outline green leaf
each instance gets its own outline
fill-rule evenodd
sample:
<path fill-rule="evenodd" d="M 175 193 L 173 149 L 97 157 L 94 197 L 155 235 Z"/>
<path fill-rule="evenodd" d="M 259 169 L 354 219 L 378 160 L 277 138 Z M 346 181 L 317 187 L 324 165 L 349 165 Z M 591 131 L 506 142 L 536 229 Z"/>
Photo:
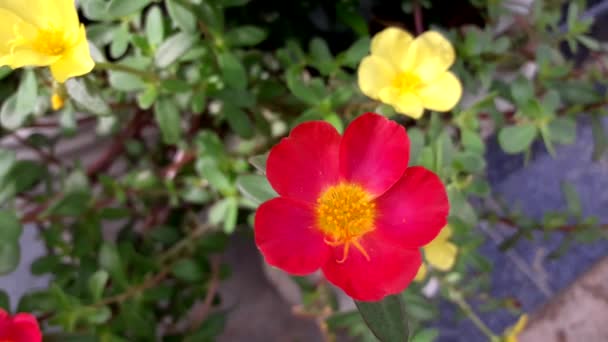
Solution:
<path fill-rule="evenodd" d="M 266 177 L 259 175 L 242 175 L 237 178 L 237 184 L 238 189 L 242 192 L 243 196 L 248 198 L 258 205 L 268 200 L 278 196 L 278 195 L 271 186 Z"/>
<path fill-rule="evenodd" d="M 158 96 L 158 88 L 154 85 L 147 85 L 144 91 L 139 93 L 137 96 L 137 101 L 140 108 L 145 109 L 149 109 L 155 102 Z"/>
<path fill-rule="evenodd" d="M 250 0 L 220 0 L 219 2 L 224 8 L 233 7 L 238 7 L 243 6 L 250 2 Z"/>
<path fill-rule="evenodd" d="M 477 215 L 475 211 L 467 199 L 467 197 L 458 189 L 454 186 L 448 186 L 447 190 L 450 206 L 450 216 L 456 217 L 469 227 L 472 228 L 476 227 L 478 220 Z"/>
<path fill-rule="evenodd" d="M 256 26 L 247 25 L 245 26 L 237 27 L 231 30 L 226 33 L 225 38 L 227 42 L 230 46 L 238 47 L 247 46 L 252 46 L 256 45 L 260 43 L 266 39 L 268 35 L 266 31 Z"/>
<path fill-rule="evenodd" d="M 533 85 L 531 81 L 523 77 L 518 77 L 512 84 L 510 88 L 512 97 L 515 102 L 518 106 L 525 106 L 529 100 L 533 99 L 534 95 L 534 90 Z"/>
<path fill-rule="evenodd" d="M 115 17 L 123 17 L 134 13 L 140 10 L 149 4 L 152 0 L 111 0 L 108 5 L 107 12 L 110 16 Z"/>
<path fill-rule="evenodd" d="M 566 201 L 569 213 L 575 216 L 582 216 L 582 208 L 579 196 L 574 186 L 568 182 L 564 181 L 561 183 L 562 191 L 564 194 Z"/>
<path fill-rule="evenodd" d="M 28 114 L 24 115 L 16 111 L 16 103 L 17 105 L 16 94 L 8 98 L 3 102 L 0 113 L 0 121 L 2 126 L 10 130 L 13 130 L 21 127 L 26 120 L 29 115 Z"/>
<path fill-rule="evenodd" d="M 133 91 L 141 90 L 146 88 L 147 86 L 146 82 L 140 77 L 131 73 L 124 72 L 118 71 L 109 71 L 109 81 L 112 88 L 122 91 L 128 92 Z"/>
<path fill-rule="evenodd" d="M 408 134 L 410 142 L 410 157 L 409 164 L 412 166 L 417 164 L 421 152 L 424 146 L 424 134 L 419 128 L 413 128 L 408 130 Z"/>
<path fill-rule="evenodd" d="M 266 170 L 266 163 L 268 158 L 268 154 L 262 154 L 264 155 L 260 155 L 249 157 L 249 161 L 256 169 L 264 174 L 265 174 Z"/>
<path fill-rule="evenodd" d="M 15 109 L 15 114 L 21 116 L 21 123 L 25 122 L 25 121 L 30 114 L 32 114 L 36 106 L 36 102 L 38 95 L 38 88 L 35 75 L 33 69 L 25 69 L 24 73 L 18 88 L 17 93 Z"/>
<path fill-rule="evenodd" d="M 178 279 L 186 282 L 193 283 L 200 282 L 203 278 L 204 274 L 201 268 L 194 260 L 190 259 L 181 259 L 172 266 L 172 272 L 173 276 Z"/>
<path fill-rule="evenodd" d="M 13 272 L 17 267 L 19 263 L 20 259 L 20 246 L 18 241 L 0 241 L 0 275 L 4 275 Z"/>
<path fill-rule="evenodd" d="M 227 201 L 226 208 L 226 213 L 224 221 L 224 225 L 223 229 L 225 233 L 230 234 L 235 231 L 238 215 L 238 200 L 234 197 L 230 197 L 225 200 Z"/>
<path fill-rule="evenodd" d="M 46 255 L 37 259 L 31 264 L 30 268 L 32 275 L 41 275 L 54 272 L 61 264 L 61 258 L 55 255 Z"/>
<path fill-rule="evenodd" d="M 576 122 L 574 118 L 568 117 L 560 117 L 551 121 L 548 127 L 552 141 L 562 144 L 571 144 L 575 141 L 576 137 Z"/>
<path fill-rule="evenodd" d="M 89 112 L 100 115 L 107 115 L 111 113 L 110 108 L 103 98 L 98 95 L 92 95 L 96 92 L 90 92 L 83 78 L 71 78 L 65 83 L 67 91 L 71 98 Z"/>
<path fill-rule="evenodd" d="M 180 2 L 173 0 L 167 0 L 166 4 L 169 15 L 173 22 L 178 25 L 181 30 L 185 32 L 192 33 L 197 32 L 197 19 L 194 13 L 191 8 L 187 8 Z"/>
<path fill-rule="evenodd" d="M 334 69 L 334 59 L 328 46 L 326 41 L 321 38 L 315 37 L 310 41 L 309 48 L 311 57 L 311 61 L 313 65 L 317 68 L 322 75 L 327 75 L 331 73 Z"/>
<path fill-rule="evenodd" d="M 171 36 L 160 45 L 156 52 L 154 62 L 160 68 L 166 68 L 187 52 L 194 44 L 197 40 L 196 36 L 184 32 L 180 32 Z"/>
<path fill-rule="evenodd" d="M 6 291 L 0 289 L 0 309 L 2 309 L 5 311 L 10 312 L 11 310 L 10 303 L 10 299 Z"/>
<path fill-rule="evenodd" d="M 89 192 L 83 191 L 74 191 L 66 194 L 56 201 L 44 211 L 43 216 L 65 216 L 76 217 L 80 216 L 84 214 L 89 204 L 91 197 Z"/>
<path fill-rule="evenodd" d="M 352 44 L 350 48 L 341 54 L 342 64 L 348 67 L 353 68 L 357 67 L 361 61 L 365 56 L 369 54 L 370 48 L 370 38 L 366 36 L 359 39 L 354 43 Z"/>
<path fill-rule="evenodd" d="M 437 329 L 425 329 L 416 333 L 412 339 L 411 342 L 432 342 L 436 340 L 439 336 L 439 333 Z"/>
<path fill-rule="evenodd" d="M 591 115 L 591 125 L 592 133 L 594 144 L 594 148 L 592 157 L 594 161 L 599 160 L 602 156 L 608 149 L 608 136 L 605 130 L 600 115 Z"/>
<path fill-rule="evenodd" d="M 311 105 L 317 105 L 321 100 L 322 102 L 322 97 L 318 96 L 311 87 L 307 86 L 300 78 L 300 74 L 302 70 L 300 66 L 294 65 L 288 69 L 286 73 L 287 83 L 289 89 L 293 94 L 296 97 L 305 103 Z"/>
<path fill-rule="evenodd" d="M 485 145 L 478 132 L 471 131 L 466 129 L 462 131 L 462 143 L 464 147 L 470 150 L 479 154 L 485 153 Z"/>
<path fill-rule="evenodd" d="M 247 114 L 242 110 L 234 105 L 228 102 L 224 102 L 223 107 L 223 112 L 226 119 L 232 130 L 240 136 L 246 139 L 252 138 L 254 135 L 253 124 L 251 120 Z"/>
<path fill-rule="evenodd" d="M 170 145 L 175 144 L 180 141 L 181 135 L 182 134 L 180 112 L 176 104 L 170 98 L 160 98 L 155 104 L 154 109 L 156 121 L 161 131 L 164 143 Z"/>
<path fill-rule="evenodd" d="M 113 31 L 113 35 L 110 46 L 110 56 L 116 59 L 124 55 L 126 52 L 129 46 L 131 36 L 130 34 L 128 25 L 123 24 L 116 27 Z"/>
<path fill-rule="evenodd" d="M 122 263 L 121 257 L 117 250 L 116 246 L 108 242 L 104 242 L 99 251 L 98 262 L 101 268 L 109 273 L 113 279 L 123 286 L 127 285 L 127 282 Z"/>
<path fill-rule="evenodd" d="M 147 39 L 149 44 L 153 46 L 156 46 L 162 42 L 164 38 L 164 31 L 163 16 L 162 11 L 159 6 L 153 5 L 148 11 L 146 16 L 145 25 L 145 30 Z M 172 0 L 167 3 L 173 2 Z"/>
<path fill-rule="evenodd" d="M 22 232 L 22 227 L 21 223 L 15 213 L 7 210 L 2 210 L 0 213 L 0 241 L 13 242 L 17 242 Z"/>
<path fill-rule="evenodd" d="M 245 89 L 247 85 L 247 75 L 244 67 L 241 62 L 237 57 L 232 54 L 228 52 L 224 52 L 217 55 L 219 66 L 220 64 L 220 70 L 225 81 L 229 86 L 239 89 Z"/>
<path fill-rule="evenodd" d="M 89 277 L 88 283 L 88 287 L 91 294 L 93 300 L 96 301 L 100 300 L 102 298 L 104 290 L 109 279 L 109 273 L 104 270 L 99 270 Z"/>
<path fill-rule="evenodd" d="M 505 152 L 512 154 L 520 153 L 528 149 L 536 137 L 538 132 L 536 126 L 530 123 L 524 123 L 524 124 L 513 126 L 508 126 L 501 129 L 498 136 L 498 140 L 500 145 Z"/>
<path fill-rule="evenodd" d="M 216 162 L 207 158 L 202 158 L 197 161 L 195 166 L 199 173 L 208 180 L 209 184 L 218 191 L 225 194 L 231 193 L 233 191 L 233 187 L 231 182 L 228 178 L 218 167 Z"/>
<path fill-rule="evenodd" d="M 486 165 L 485 160 L 482 155 L 473 152 L 467 151 L 456 153 L 453 163 L 456 167 L 464 171 L 471 173 L 475 173 L 480 172 L 484 170 Z"/>
<path fill-rule="evenodd" d="M 355 301 L 359 312 L 370 329 L 379 340 L 383 342 L 399 342 L 408 341 L 409 335 L 409 331 L 405 308 L 403 301 L 400 295 L 393 295 L 385 297 L 383 300 L 376 302 L 367 302 Z"/>

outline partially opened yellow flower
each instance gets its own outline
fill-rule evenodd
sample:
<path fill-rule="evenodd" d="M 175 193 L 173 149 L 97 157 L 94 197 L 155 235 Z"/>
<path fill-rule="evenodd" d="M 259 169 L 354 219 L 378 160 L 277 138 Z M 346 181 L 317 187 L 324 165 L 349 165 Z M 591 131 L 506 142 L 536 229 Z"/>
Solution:
<path fill-rule="evenodd" d="M 462 87 L 460 82 L 453 73 L 448 71 L 455 59 L 455 52 L 450 42 L 436 31 L 428 31 L 415 38 L 405 31 L 394 27 L 389 27 L 373 37 L 371 44 L 371 54 L 363 59 L 358 70 L 358 82 L 361 90 L 365 95 L 394 107 L 396 111 L 414 118 L 420 118 L 425 108 L 442 112 L 451 110 L 458 102 L 462 94 Z"/>
<path fill-rule="evenodd" d="M 527 314 L 523 314 L 519 319 L 515 325 L 511 327 L 506 330 L 503 336 L 503 341 L 506 342 L 518 342 L 518 335 L 524 330 L 526 326 L 528 321 L 528 317 Z"/>
<path fill-rule="evenodd" d="M 449 241 L 452 234 L 452 228 L 448 225 L 446 225 L 434 240 L 423 248 L 426 263 L 423 263 L 419 269 L 414 281 L 421 281 L 425 279 L 427 271 L 426 265 L 427 263 L 433 268 L 442 271 L 447 271 L 451 269 L 455 262 L 458 250 L 456 245 Z"/>
<path fill-rule="evenodd" d="M 79 21 L 76 10 L 74 0 L 0 0 L 0 66 L 8 66 L 14 69 L 26 66 L 49 66 L 53 77 L 59 82 L 65 82 L 68 78 L 85 74 L 91 71 L 94 66 L 94 62 L 91 57 L 86 37 L 85 27 Z"/>

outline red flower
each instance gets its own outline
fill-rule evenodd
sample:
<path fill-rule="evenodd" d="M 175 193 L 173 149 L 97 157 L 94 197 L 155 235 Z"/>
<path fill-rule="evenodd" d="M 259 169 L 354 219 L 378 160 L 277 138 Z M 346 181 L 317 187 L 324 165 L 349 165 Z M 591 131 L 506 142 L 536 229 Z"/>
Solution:
<path fill-rule="evenodd" d="M 36 319 L 33 315 L 26 313 L 19 313 L 14 316 L 10 316 L 8 313 L 1 309 L 0 310 L 0 342 L 42 342 L 42 335 Z"/>
<path fill-rule="evenodd" d="M 342 136 L 328 123 L 319 121 L 303 123 L 293 129 L 290 135 L 271 149 L 267 163 L 267 176 L 270 183 L 280 196 L 263 203 L 257 211 L 255 218 L 255 241 L 268 263 L 296 275 L 305 275 L 321 268 L 327 279 L 356 300 L 375 301 L 404 290 L 415 276 L 421 264 L 420 247 L 434 239 L 446 224 L 449 206 L 444 186 L 436 175 L 421 167 L 407 167 L 409 156 L 409 140 L 404 127 L 377 114 L 367 113 L 353 121 Z"/>

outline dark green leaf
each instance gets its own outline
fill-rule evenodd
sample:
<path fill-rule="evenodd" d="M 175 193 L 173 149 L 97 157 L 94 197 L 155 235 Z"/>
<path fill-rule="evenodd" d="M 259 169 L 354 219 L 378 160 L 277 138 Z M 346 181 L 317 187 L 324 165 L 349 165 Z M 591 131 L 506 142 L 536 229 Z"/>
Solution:
<path fill-rule="evenodd" d="M 100 248 L 98 258 L 98 262 L 101 268 L 106 271 L 111 275 L 112 279 L 116 281 L 120 284 L 124 286 L 128 283 L 127 282 L 122 263 L 121 257 L 117 250 L 116 246 L 106 241 Z"/>
<path fill-rule="evenodd" d="M 385 342 L 399 342 L 408 341 L 409 337 L 408 321 L 406 315 L 405 306 L 400 295 L 386 296 L 383 300 L 376 302 L 367 302 L 355 301 L 358 309 L 369 328 L 380 341 Z"/>
<path fill-rule="evenodd" d="M 288 88 L 293 94 L 296 97 L 302 101 L 310 105 L 317 105 L 322 99 L 322 97 L 319 97 L 309 86 L 304 83 L 300 77 L 301 68 L 297 66 L 293 66 L 287 70 L 286 75 Z"/>
<path fill-rule="evenodd" d="M 179 108 L 176 105 L 170 98 L 160 98 L 155 104 L 154 109 L 156 121 L 161 131 L 164 143 L 169 145 L 176 144 L 180 140 L 182 132 L 181 125 L 181 120 Z"/>
<path fill-rule="evenodd" d="M 499 143 L 505 152 L 512 154 L 519 153 L 527 150 L 537 135 L 537 127 L 530 123 L 524 123 L 524 124 L 513 126 L 508 126 L 501 129 L 498 136 Z"/>
<path fill-rule="evenodd" d="M 96 301 L 101 300 L 104 290 L 109 279 L 109 273 L 104 270 L 99 270 L 92 275 L 91 275 L 88 281 L 88 287 L 91 294 L 93 300 Z"/>
<path fill-rule="evenodd" d="M 578 216 L 582 216 L 582 208 L 579 196 L 574 186 L 570 182 L 563 181 L 561 185 L 566 201 L 569 212 L 573 215 Z"/>
<path fill-rule="evenodd" d="M 228 52 L 223 52 L 217 56 L 218 62 L 220 66 L 221 72 L 227 85 L 238 89 L 242 89 L 246 88 L 247 84 L 247 76 L 246 71 L 240 60 L 235 56 Z"/>
<path fill-rule="evenodd" d="M 194 260 L 190 259 L 182 259 L 175 263 L 172 268 L 172 274 L 178 279 L 187 282 L 193 283 L 200 282 L 203 278 L 204 274 L 201 268 Z"/>
<path fill-rule="evenodd" d="M 271 186 L 266 177 L 259 175 L 241 175 L 237 180 L 237 186 L 243 195 L 253 201 L 258 205 L 270 199 L 278 196 L 278 195 Z"/>
<path fill-rule="evenodd" d="M 242 137 L 247 139 L 252 138 L 254 134 L 253 125 L 248 115 L 242 110 L 229 102 L 225 102 L 223 105 L 223 112 L 226 119 L 232 130 L 236 133 Z"/>
<path fill-rule="evenodd" d="M 227 42 L 230 46 L 240 47 L 241 46 L 253 46 L 258 44 L 265 40 L 267 36 L 267 32 L 259 27 L 247 25 L 248 26 L 237 27 L 227 32 L 225 38 Z"/>
<path fill-rule="evenodd" d="M 332 55 L 326 42 L 321 38 L 316 37 L 311 40 L 309 48 L 311 57 L 311 62 L 323 75 L 327 75 L 333 71 L 334 67 L 334 60 Z"/>
<path fill-rule="evenodd" d="M 140 10 L 150 3 L 152 0 L 111 0 L 108 5 L 107 9 L 107 13 L 113 17 L 123 17 L 134 13 Z"/>
<path fill-rule="evenodd" d="M 356 41 L 353 45 L 341 55 L 342 59 L 342 64 L 351 68 L 355 68 L 368 53 L 369 55 L 370 45 L 370 37 L 362 37 Z"/>
<path fill-rule="evenodd" d="M 418 165 L 417 163 L 419 159 L 422 150 L 424 146 L 424 137 L 423 133 L 420 129 L 416 128 L 408 129 L 408 134 L 410 142 L 410 156 L 409 165 Z"/>
<path fill-rule="evenodd" d="M 155 5 L 148 10 L 145 22 L 145 28 L 146 36 L 150 45 L 156 46 L 162 42 L 164 38 L 164 33 L 163 16 L 162 11 L 159 6 Z"/>
<path fill-rule="evenodd" d="M 19 241 L 0 241 L 0 275 L 4 275 L 10 273 L 16 269 L 19 263 L 20 259 L 20 248 Z"/>
<path fill-rule="evenodd" d="M 22 227 L 21 223 L 15 213 L 7 210 L 2 210 L 0 213 L 0 241 L 13 242 L 17 242 L 22 232 Z"/>
<path fill-rule="evenodd" d="M 5 311 L 10 312 L 11 310 L 10 303 L 10 299 L 6 291 L 0 289 L 0 309 L 2 309 Z"/>
<path fill-rule="evenodd" d="M 182 31 L 192 33 L 196 32 L 197 28 L 197 19 L 194 13 L 191 8 L 184 7 L 181 2 L 173 0 L 167 0 L 166 5 L 170 16 L 173 22 L 177 24 Z"/>
<path fill-rule="evenodd" d="M 18 88 L 15 109 L 15 113 L 20 119 L 22 124 L 26 120 L 28 115 L 33 113 L 36 106 L 36 100 L 38 96 L 38 88 L 35 75 L 33 69 L 25 69 L 23 76 Z"/>
<path fill-rule="evenodd" d="M 571 144 L 575 141 L 576 137 L 576 122 L 573 118 L 569 117 L 560 117 L 550 122 L 548 128 L 550 132 L 551 139 L 555 142 L 562 144 Z"/>
<path fill-rule="evenodd" d="M 160 68 L 165 68 L 173 63 L 193 46 L 197 39 L 197 37 L 193 35 L 184 32 L 180 32 L 171 36 L 160 45 L 156 52 L 154 62 Z"/>

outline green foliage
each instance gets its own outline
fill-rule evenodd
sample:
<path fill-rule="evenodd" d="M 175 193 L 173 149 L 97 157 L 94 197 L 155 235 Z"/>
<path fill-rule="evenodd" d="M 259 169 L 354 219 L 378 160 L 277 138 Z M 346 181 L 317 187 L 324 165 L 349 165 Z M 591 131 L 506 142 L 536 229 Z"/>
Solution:
<path fill-rule="evenodd" d="M 358 88 L 356 68 L 371 49 L 370 27 L 359 11 L 359 2 L 351 0 L 329 3 L 316 0 L 292 5 L 309 12 L 293 17 L 259 12 L 260 4 L 245 0 L 78 0 L 96 66 L 92 73 L 56 85 L 45 68 L 0 69 L 0 121 L 3 144 L 0 150 L 0 275 L 10 275 L 20 263 L 22 229 L 36 230 L 48 253 L 27 266 L 34 274 L 50 276 L 50 286 L 16 299 L 0 291 L 0 307 L 32 312 L 42 319 L 50 341 L 214 341 L 233 312 L 224 310 L 217 291 L 229 271 L 220 256 L 231 240 L 228 236 L 242 231 L 249 237 L 256 207 L 278 195 L 265 177 L 268 150 L 300 122 L 324 119 L 342 133 L 349 122 L 366 111 L 375 111 L 405 125 L 410 139 L 410 165 L 422 165 L 438 174 L 446 186 L 451 206 L 449 221 L 459 253 L 454 268 L 448 272 L 430 271 L 429 276 L 440 282 L 439 296 L 457 304 L 465 315 L 475 317 L 466 300 L 473 295 L 482 308 L 515 310 L 506 301 L 492 298 L 489 292 L 492 263 L 478 251 L 486 236 L 477 229 L 478 223 L 514 225 L 514 234 L 500 244 L 505 251 L 539 230 L 544 234 L 568 234 L 563 243 L 549 253 L 549 258 L 560 258 L 573 245 L 606 238 L 606 224 L 587 216 L 574 185 L 563 182 L 564 210 L 546 212 L 540 220 L 528 217 L 511 204 L 503 204 L 487 183 L 486 170 L 487 137 L 495 135 L 503 152 L 531 158 L 531 147 L 540 141 L 554 157 L 559 157 L 561 145 L 574 143 L 581 114 L 591 118 L 595 161 L 606 157 L 608 134 L 602 121 L 606 116 L 606 96 L 597 86 L 606 84 L 606 47 L 589 36 L 592 20 L 581 17 L 584 1 L 535 1 L 528 16 L 512 14 L 498 1 L 472 1 L 482 12 L 486 24 L 451 27 L 424 17 L 424 26 L 439 28 L 454 45 L 457 58 L 452 70 L 462 82 L 467 100 L 448 113 L 427 112 L 418 121 L 398 115 L 393 108 L 365 97 Z M 378 303 L 357 303 L 358 311 L 342 312 L 328 284 L 295 278 L 303 295 L 302 312 L 326 324 L 329 338 L 341 330 L 362 341 L 434 341 L 439 333 L 426 325 L 437 316 L 437 299 L 422 294 L 423 284 L 414 283 L 405 292 Z M 313 12 L 329 7 L 337 20 L 320 29 L 293 24 L 299 17 L 308 17 Z M 573 51 L 583 48 L 592 50 L 592 57 L 581 66 L 568 61 L 559 49 L 564 43 Z M 54 93 L 66 101 L 62 110 L 52 111 L 49 99 Z M 495 30 L 499 18 L 518 16 L 507 30 Z M 191 310 L 201 302 L 206 305 L 202 319 L 192 320 Z M 410 17 L 417 15 L 412 2 L 404 0 L 401 9 Z M 423 8 L 441 7 L 440 2 L 418 1 Z M 565 8 L 565 29 L 560 28 L 561 8 Z M 485 208 L 485 199 L 501 208 Z"/>

